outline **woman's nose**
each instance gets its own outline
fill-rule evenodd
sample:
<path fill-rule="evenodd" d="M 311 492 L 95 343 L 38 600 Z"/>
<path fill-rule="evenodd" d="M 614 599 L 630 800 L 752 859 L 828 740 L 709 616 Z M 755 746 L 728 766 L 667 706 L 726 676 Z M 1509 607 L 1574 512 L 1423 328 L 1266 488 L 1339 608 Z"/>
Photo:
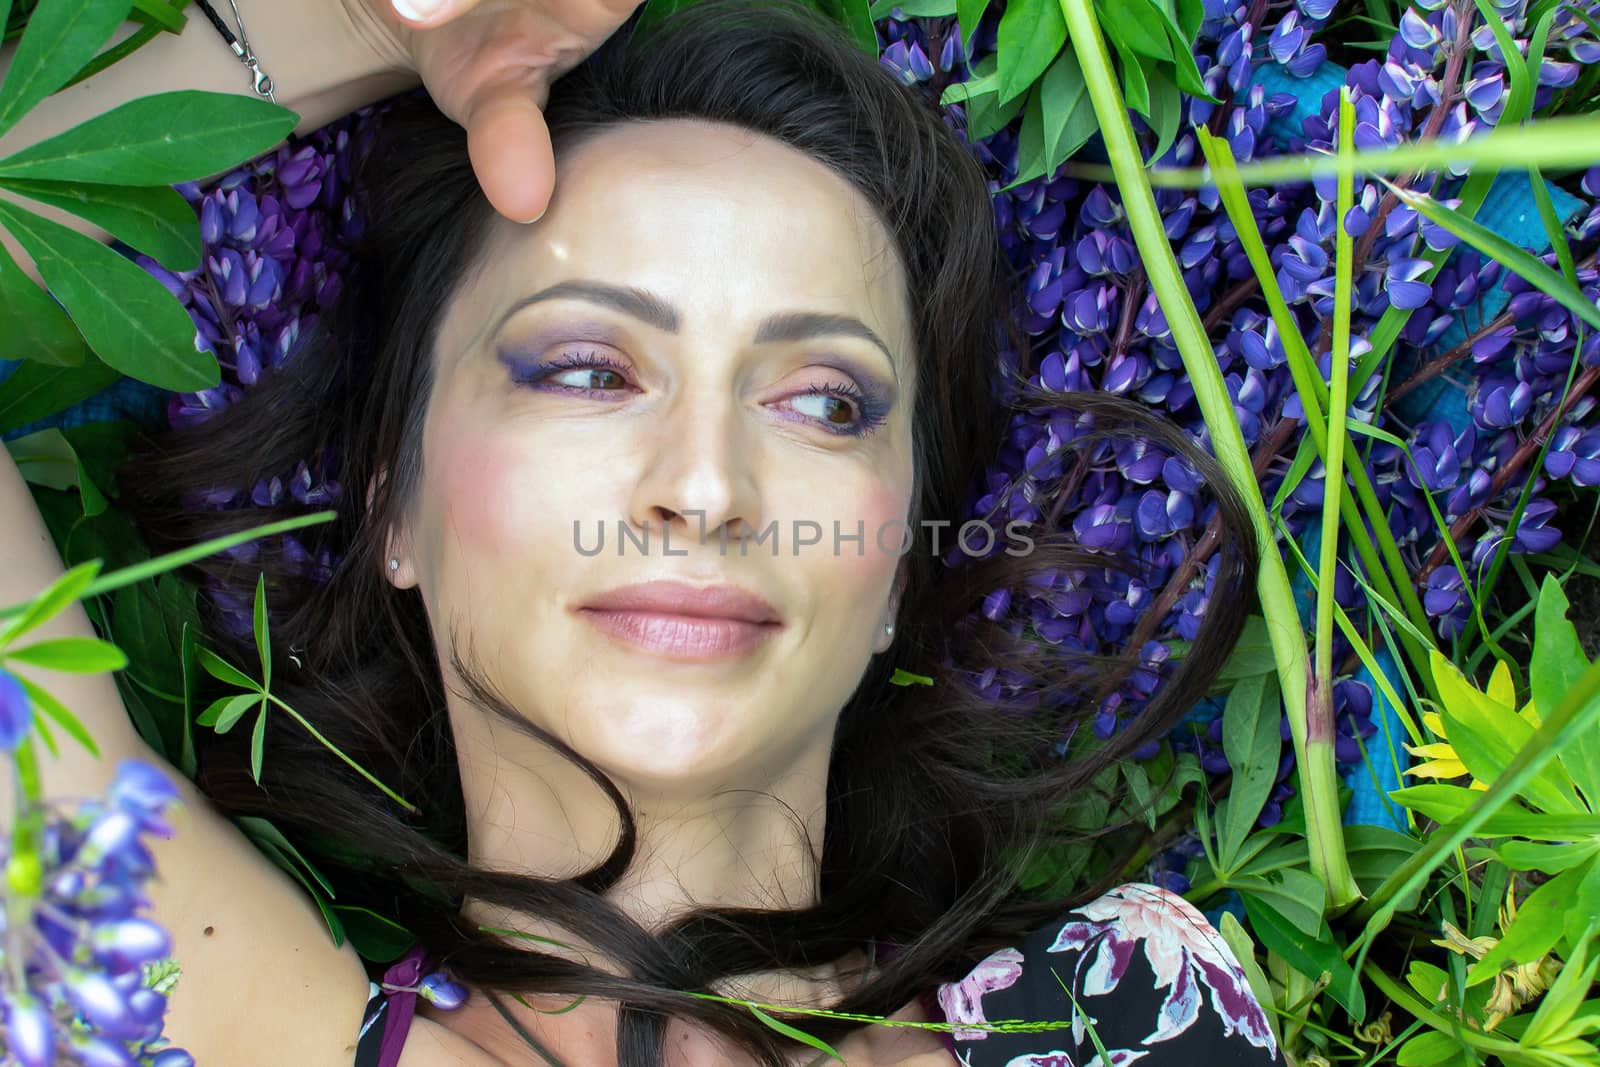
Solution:
<path fill-rule="evenodd" d="M 652 525 L 671 530 L 675 545 L 698 539 L 710 544 L 739 541 L 760 528 L 758 480 L 754 468 L 757 456 L 746 435 L 741 412 L 732 397 L 719 397 L 715 402 L 683 395 L 663 413 L 630 502 L 630 520 L 647 530 Z"/>

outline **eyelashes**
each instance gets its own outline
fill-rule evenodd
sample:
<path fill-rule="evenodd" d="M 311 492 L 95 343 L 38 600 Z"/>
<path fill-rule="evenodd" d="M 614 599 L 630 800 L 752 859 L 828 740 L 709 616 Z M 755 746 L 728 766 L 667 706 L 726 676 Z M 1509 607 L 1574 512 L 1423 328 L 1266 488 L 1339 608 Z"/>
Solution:
<path fill-rule="evenodd" d="M 626 365 L 598 350 L 587 349 L 568 352 L 549 361 L 530 365 L 503 355 L 501 359 L 511 368 L 511 380 L 518 386 L 582 396 L 589 399 L 603 399 L 609 394 L 620 392 L 622 388 L 606 387 L 603 382 L 625 387 L 629 373 Z M 825 410 L 838 411 L 841 401 L 853 408 L 853 420 L 846 424 L 834 422 L 828 415 L 800 415 L 804 420 L 822 426 L 827 432 L 841 436 L 865 436 L 881 426 L 887 418 L 889 403 L 874 394 L 848 385 L 830 383 L 810 387 L 787 399 L 791 401 L 821 397 Z M 572 385 L 549 380 L 569 371 L 589 371 L 586 385 Z"/>

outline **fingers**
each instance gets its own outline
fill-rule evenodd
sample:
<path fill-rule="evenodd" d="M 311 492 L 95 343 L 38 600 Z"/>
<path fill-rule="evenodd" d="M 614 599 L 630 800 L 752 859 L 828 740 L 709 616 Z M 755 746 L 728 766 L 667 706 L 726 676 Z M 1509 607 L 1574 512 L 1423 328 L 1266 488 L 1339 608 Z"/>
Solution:
<path fill-rule="evenodd" d="M 390 0 L 393 10 L 415 28 L 433 28 L 451 21 L 478 6 L 479 0 Z"/>
<path fill-rule="evenodd" d="M 491 205 L 503 216 L 521 223 L 536 221 L 545 211 L 553 191 L 554 163 L 550 135 L 539 107 L 526 87 L 510 87 L 475 101 L 465 123 L 468 131 L 468 149 L 473 168 Z"/>

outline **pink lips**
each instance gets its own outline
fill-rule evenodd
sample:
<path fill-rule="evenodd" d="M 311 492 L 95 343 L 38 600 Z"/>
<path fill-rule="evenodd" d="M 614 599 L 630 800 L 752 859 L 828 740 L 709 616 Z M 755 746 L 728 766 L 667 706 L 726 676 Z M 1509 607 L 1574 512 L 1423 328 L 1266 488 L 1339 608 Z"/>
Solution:
<path fill-rule="evenodd" d="M 619 588 L 593 598 L 576 608 L 577 612 L 605 632 L 626 641 L 643 650 L 676 659 L 707 660 L 749 653 L 783 627 L 782 620 L 771 604 L 759 596 L 731 586 L 698 587 L 679 582 L 657 581 Z"/>

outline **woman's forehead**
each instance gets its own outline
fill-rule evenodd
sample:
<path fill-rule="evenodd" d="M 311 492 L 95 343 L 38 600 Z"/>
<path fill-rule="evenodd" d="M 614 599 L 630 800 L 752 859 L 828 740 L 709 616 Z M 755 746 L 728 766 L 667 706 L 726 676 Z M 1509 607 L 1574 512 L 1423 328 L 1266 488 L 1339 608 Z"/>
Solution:
<path fill-rule="evenodd" d="M 776 312 L 809 311 L 855 316 L 885 340 L 900 365 L 910 368 L 913 345 L 905 276 L 892 238 L 863 194 L 831 169 L 777 140 L 724 124 L 689 119 L 616 126 L 573 145 L 559 160 L 554 196 L 544 217 L 528 227 L 497 219 L 473 278 L 463 287 L 451 318 L 475 331 L 498 321 L 498 313 L 530 293 L 573 279 L 595 279 L 657 293 L 682 313 L 685 328 L 717 333 L 743 328 Z"/>

